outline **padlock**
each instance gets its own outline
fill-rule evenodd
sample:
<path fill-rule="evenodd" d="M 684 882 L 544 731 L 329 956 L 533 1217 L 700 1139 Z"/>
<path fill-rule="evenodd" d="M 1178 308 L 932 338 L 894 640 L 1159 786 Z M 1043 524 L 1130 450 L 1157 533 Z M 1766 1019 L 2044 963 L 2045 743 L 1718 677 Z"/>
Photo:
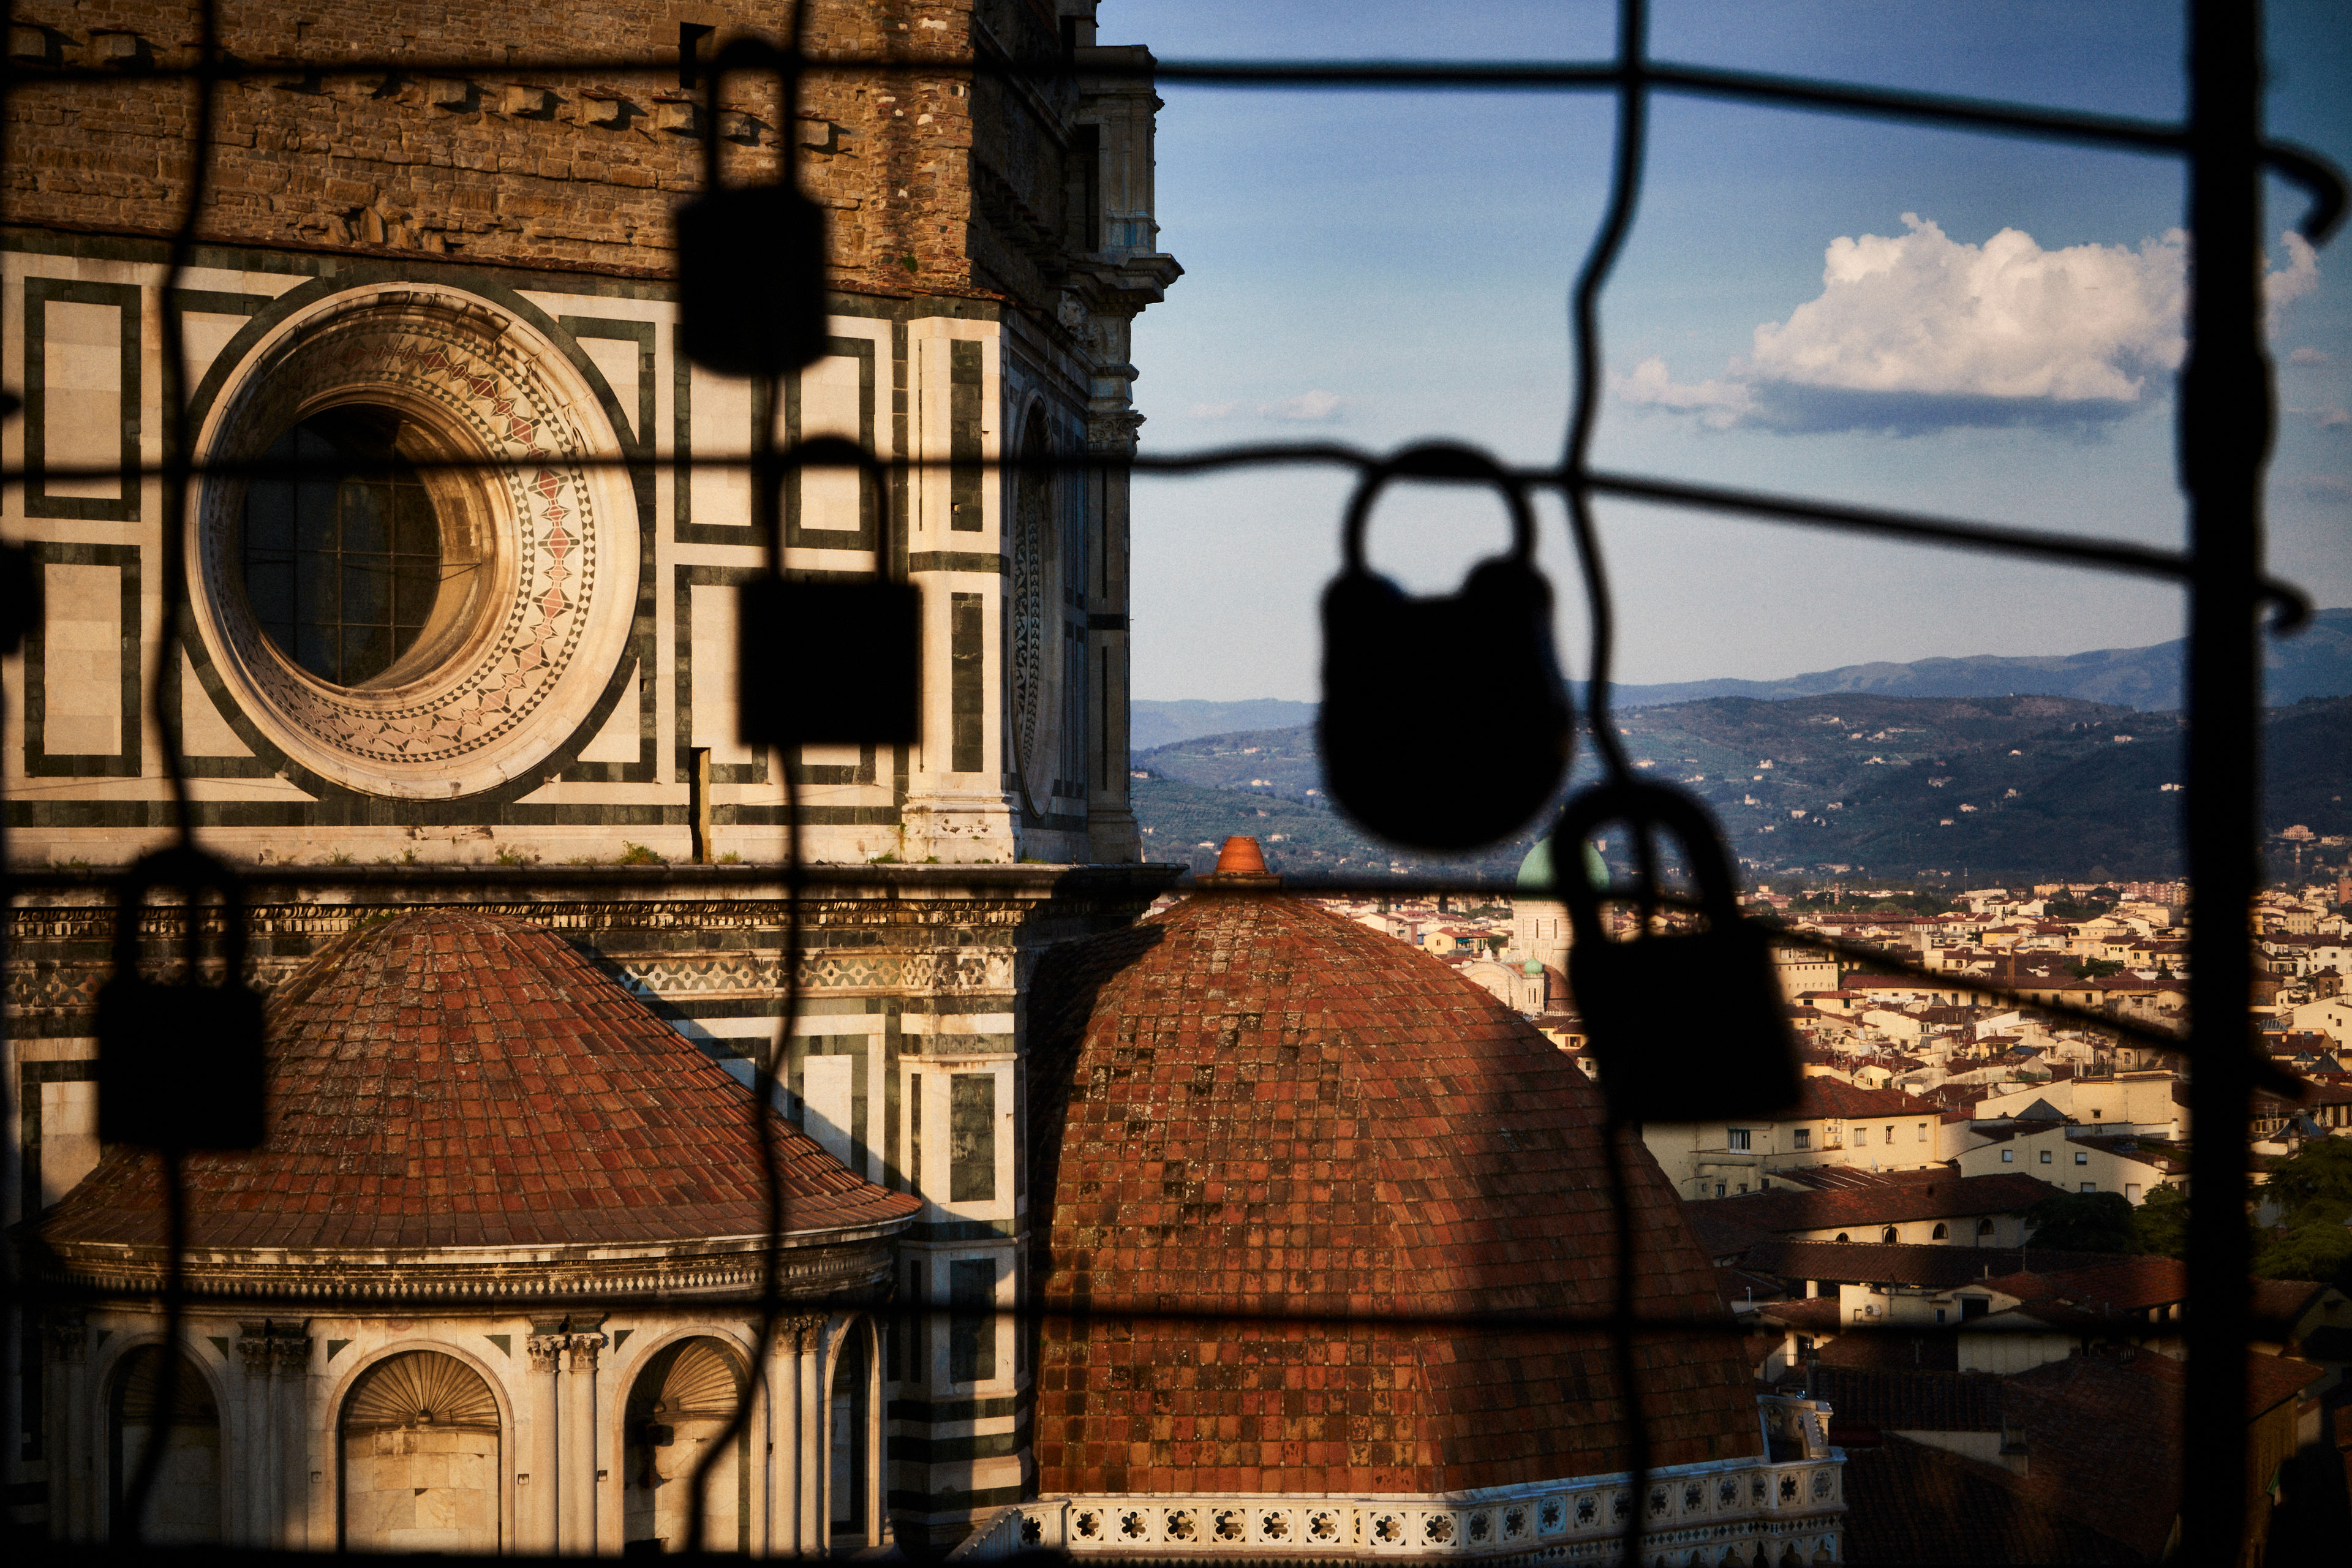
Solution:
<path fill-rule="evenodd" d="M 24 637 L 43 621 L 43 574 L 28 545 L 0 542 L 0 654 L 13 655 L 21 651 Z"/>
<path fill-rule="evenodd" d="M 739 376 L 782 375 L 802 368 L 824 355 L 830 331 L 824 301 L 825 210 L 791 184 L 776 184 L 709 191 L 681 205 L 676 216 L 677 267 L 682 348 L 690 360 L 713 373 Z"/>
<path fill-rule="evenodd" d="M 705 129 L 704 192 L 680 205 L 674 218 L 681 345 L 688 359 L 718 374 L 773 377 L 798 370 L 824 355 L 830 331 L 824 298 L 826 231 L 825 210 L 797 188 L 795 137 L 784 137 L 777 184 L 726 188 L 719 185 L 718 140 L 710 128 L 728 72 L 755 67 L 777 71 L 784 104 L 778 121 L 788 129 L 797 124 L 797 53 L 787 57 L 755 38 L 731 42 L 714 63 Z"/>
<path fill-rule="evenodd" d="M 157 851 L 134 863 L 119 884 L 112 973 L 99 993 L 95 1012 L 99 1048 L 99 1135 L 101 1141 L 166 1149 L 252 1149 L 267 1138 L 264 1002 L 243 979 L 247 933 L 241 889 L 232 870 L 213 857 L 184 847 Z M 186 892 L 185 977 L 171 984 L 141 975 L 138 929 L 148 892 L 160 885 Z M 224 929 L 221 984 L 205 984 L 198 978 L 197 931 L 202 923 L 200 896 L 207 890 L 217 892 Z"/>
<path fill-rule="evenodd" d="M 920 590 L 890 575 L 892 554 L 887 504 L 876 505 L 877 572 L 872 577 L 761 575 L 741 585 L 738 608 L 739 737 L 746 746 L 789 748 L 811 744 L 910 744 L 920 738 Z M 824 437 L 803 444 L 785 456 L 788 464 L 858 468 L 879 492 L 884 472 L 870 454 L 843 437 Z"/>
<path fill-rule="evenodd" d="M 1535 523 L 1528 497 L 1509 473 L 1483 454 L 1444 443 L 1412 447 L 1368 471 L 1351 500 L 1345 525 L 1345 569 L 1321 602 L 1325 642 L 1318 743 L 1330 796 L 1356 823 L 1385 840 L 1423 850 L 1456 853 L 1498 842 L 1526 824 L 1552 798 L 1567 773 L 1573 745 L 1573 711 L 1553 647 L 1551 588 L 1533 563 Z M 1364 565 L 1363 537 L 1373 503 L 1387 480 L 1398 477 L 1485 479 L 1504 492 L 1515 530 L 1512 553 L 1478 563 L 1456 595 L 1415 598 Z"/>
<path fill-rule="evenodd" d="M 1572 924 L 1568 976 L 1611 1110 L 1622 1121 L 1683 1122 L 1773 1115 L 1794 1106 L 1801 1093 L 1801 1069 L 1766 931 L 1739 914 L 1730 867 L 1716 825 L 1698 800 L 1665 785 L 1631 780 L 1597 785 L 1570 800 L 1553 833 L 1551 863 Z M 1643 931 L 1624 941 L 1610 941 L 1600 916 L 1601 891 L 1570 847 L 1587 843 L 1597 827 L 1622 820 L 1639 837 L 1658 828 L 1678 839 L 1697 887 L 1703 929 L 1660 933 Z"/>

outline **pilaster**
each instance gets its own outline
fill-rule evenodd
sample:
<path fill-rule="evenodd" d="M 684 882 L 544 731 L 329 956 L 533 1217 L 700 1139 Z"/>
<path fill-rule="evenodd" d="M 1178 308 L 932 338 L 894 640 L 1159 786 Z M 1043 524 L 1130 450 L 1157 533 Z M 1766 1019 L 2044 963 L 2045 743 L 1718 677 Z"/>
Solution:
<path fill-rule="evenodd" d="M 561 1470 L 559 1550 L 565 1554 L 588 1555 L 597 1551 L 598 1468 L 595 1421 L 597 1405 L 596 1376 L 605 1336 L 596 1332 L 578 1332 L 565 1335 L 565 1369 L 559 1405 L 563 1432 L 558 1459 Z"/>
<path fill-rule="evenodd" d="M 92 1477 L 91 1397 L 88 1374 L 89 1329 L 79 1310 L 53 1314 L 48 1326 L 50 1361 L 47 1432 L 52 1490 L 51 1534 L 59 1539 L 77 1541 L 100 1540 Z"/>
<path fill-rule="evenodd" d="M 269 1388 L 273 1429 L 277 1543 L 290 1551 L 306 1551 L 312 1546 L 310 1525 L 312 1494 L 309 1437 L 309 1372 L 313 1342 L 299 1328 L 275 1325 L 270 1342 L 271 1375 Z"/>
<path fill-rule="evenodd" d="M 518 1549 L 528 1555 L 552 1555 L 560 1537 L 558 1510 L 562 1491 L 558 1442 L 559 1406 L 558 1389 L 566 1336 L 559 1331 L 534 1331 L 527 1340 L 528 1366 L 524 1435 L 519 1447 L 527 1462 L 519 1470 L 528 1479 L 519 1483 L 517 1503 Z"/>
<path fill-rule="evenodd" d="M 236 1344 L 240 1367 L 241 1418 L 226 1460 L 230 1473 L 231 1538 L 245 1545 L 266 1549 L 279 1546 L 277 1492 L 276 1431 L 271 1397 L 272 1348 L 267 1322 L 242 1322 Z"/>

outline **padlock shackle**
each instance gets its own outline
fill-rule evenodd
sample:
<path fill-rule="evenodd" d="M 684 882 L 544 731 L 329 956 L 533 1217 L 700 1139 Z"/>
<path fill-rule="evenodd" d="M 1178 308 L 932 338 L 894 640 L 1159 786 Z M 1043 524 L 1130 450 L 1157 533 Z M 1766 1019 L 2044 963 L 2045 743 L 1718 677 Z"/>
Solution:
<path fill-rule="evenodd" d="M 241 984 L 248 940 L 241 880 L 226 863 L 192 846 L 178 845 L 148 854 L 132 864 L 118 879 L 113 954 L 114 975 L 122 981 L 135 980 L 139 966 L 139 927 L 149 893 L 157 887 L 177 887 L 187 893 L 189 916 L 184 935 L 184 953 L 193 973 L 196 965 L 199 895 L 207 889 L 218 893 L 224 920 L 223 954 L 225 984 Z"/>
<path fill-rule="evenodd" d="M 1665 829 L 1678 840 L 1697 883 L 1700 900 L 1710 924 L 1724 930 L 1739 919 L 1735 881 L 1718 827 L 1704 804 L 1687 793 L 1664 784 L 1642 780 L 1609 781 L 1582 791 L 1568 802 L 1550 836 L 1554 889 L 1569 910 L 1577 942 L 1606 941 L 1600 917 L 1601 889 L 1593 886 L 1584 873 L 1580 849 L 1596 829 L 1612 821 L 1624 821 L 1640 835 L 1654 826 Z"/>
<path fill-rule="evenodd" d="M 1364 538 L 1373 503 L 1391 478 L 1484 480 L 1502 491 L 1510 509 L 1514 536 L 1512 558 L 1523 565 L 1532 564 L 1537 537 L 1534 514 L 1525 489 L 1512 473 L 1486 453 L 1451 441 L 1416 444 L 1366 468 L 1349 502 L 1344 524 L 1343 545 L 1345 566 L 1349 574 L 1364 574 Z"/>
<path fill-rule="evenodd" d="M 780 96 L 781 184 L 795 186 L 799 158 L 796 123 L 801 78 L 806 64 L 800 49 L 801 5 L 798 0 L 788 0 L 781 46 L 753 34 L 732 38 L 718 49 L 707 71 L 702 148 L 705 190 L 714 193 L 721 188 L 719 122 L 725 78 L 731 72 L 773 72 L 778 79 Z"/>

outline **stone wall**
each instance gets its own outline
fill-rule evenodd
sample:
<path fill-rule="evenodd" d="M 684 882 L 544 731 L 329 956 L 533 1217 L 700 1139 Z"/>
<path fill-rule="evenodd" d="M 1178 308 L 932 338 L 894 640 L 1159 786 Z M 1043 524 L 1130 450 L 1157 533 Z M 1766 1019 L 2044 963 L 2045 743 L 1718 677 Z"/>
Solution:
<path fill-rule="evenodd" d="M 698 54 L 739 33 L 780 26 L 778 7 L 596 0 L 572 5 L 532 0 L 496 6 L 356 0 L 333 5 L 224 7 L 222 46 L 242 66 L 268 68 L 217 90 L 203 235 L 215 240 L 374 254 L 432 253 L 488 262 L 659 275 L 674 264 L 669 212 L 701 179 L 699 95 L 679 88 L 681 25 L 712 27 Z M 968 74 L 942 67 L 898 75 L 813 74 L 787 125 L 772 81 L 730 76 L 721 108 L 722 167 L 730 181 L 773 180 L 788 138 L 800 143 L 803 185 L 832 213 L 830 265 L 839 287 L 898 293 L 968 290 L 977 286 L 968 256 L 973 101 Z M 192 8 L 125 0 L 38 0 L 16 12 L 9 48 L 26 78 L 7 104 L 7 207 L 14 221 L 131 233 L 169 233 L 184 196 L 194 91 L 188 80 L 153 73 L 196 63 Z M 972 0 L 807 0 L 807 51 L 945 62 L 972 48 Z M 417 70 L 341 78 L 295 67 L 341 57 L 420 62 Z M 1027 0 L 998 0 L 1028 52 L 1053 37 L 1050 17 Z M 512 71 L 499 65 L 636 57 L 658 64 L 638 71 Z M 119 82 L 39 79 L 58 68 L 113 68 Z M 460 73 L 429 68 L 479 61 Z"/>

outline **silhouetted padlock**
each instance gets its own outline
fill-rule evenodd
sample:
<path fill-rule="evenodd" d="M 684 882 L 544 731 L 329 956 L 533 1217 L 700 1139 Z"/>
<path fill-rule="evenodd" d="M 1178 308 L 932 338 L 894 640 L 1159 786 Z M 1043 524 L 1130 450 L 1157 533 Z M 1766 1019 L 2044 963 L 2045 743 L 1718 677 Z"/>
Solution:
<path fill-rule="evenodd" d="M 739 735 L 744 744 L 758 748 L 823 744 L 909 744 L 920 738 L 920 593 L 912 584 L 891 580 L 892 552 L 887 500 L 877 495 L 877 573 L 873 577 L 759 577 L 742 584 L 738 609 Z M 855 466 L 879 491 L 883 470 L 871 456 L 845 438 L 827 437 L 805 443 L 786 457 L 803 466 Z"/>
<path fill-rule="evenodd" d="M 741 39 L 729 45 L 715 63 L 706 121 L 705 190 L 678 206 L 675 220 L 681 347 L 691 361 L 719 374 L 743 376 L 782 375 L 821 358 L 830 332 L 824 301 L 826 212 L 798 189 L 794 63 L 758 40 Z M 726 74 L 754 65 L 778 69 L 782 79 L 783 142 L 778 184 L 724 188 L 719 184 L 715 110 Z"/>
<path fill-rule="evenodd" d="M 245 983 L 246 915 L 237 879 L 225 864 L 193 848 L 174 847 L 143 857 L 123 876 L 118 893 L 112 973 L 100 991 L 95 1012 L 99 1047 L 99 1134 L 101 1141 L 173 1149 L 251 1149 L 263 1143 L 267 1133 L 265 1031 L 263 1000 Z M 186 891 L 185 975 L 176 984 L 147 979 L 140 972 L 138 931 L 148 891 L 160 885 Z M 201 893 L 217 891 L 224 926 L 221 984 L 202 984 L 198 976 L 197 931 L 202 922 Z"/>
<path fill-rule="evenodd" d="M 28 546 L 0 542 L 0 653 L 12 655 L 20 651 L 25 636 L 43 620 L 43 574 Z"/>
<path fill-rule="evenodd" d="M 1675 1122 L 1768 1115 L 1787 1110 L 1800 1098 L 1800 1068 L 1767 933 L 1738 912 L 1731 870 L 1716 826 L 1700 802 L 1669 786 L 1631 781 L 1597 785 L 1570 800 L 1553 833 L 1551 859 L 1572 924 L 1568 975 L 1612 1110 L 1625 1121 Z M 1610 940 L 1601 920 L 1600 897 L 1573 848 L 1613 820 L 1627 823 L 1637 836 L 1659 828 L 1677 838 L 1697 884 L 1704 929 Z"/>
<path fill-rule="evenodd" d="M 1555 794 L 1567 772 L 1572 750 L 1573 711 L 1554 654 L 1550 586 L 1533 563 L 1535 524 L 1526 493 L 1505 469 L 1480 453 L 1445 443 L 1414 447 L 1367 473 L 1351 500 L 1345 525 L 1346 570 L 1327 590 L 1322 605 L 1325 642 L 1318 744 L 1331 797 L 1353 820 L 1386 840 L 1423 850 L 1462 851 L 1497 842 L 1526 824 Z M 1503 491 L 1515 530 L 1513 553 L 1480 563 L 1454 595 L 1415 599 L 1364 564 L 1363 534 L 1378 492 L 1394 477 L 1485 479 Z"/>

